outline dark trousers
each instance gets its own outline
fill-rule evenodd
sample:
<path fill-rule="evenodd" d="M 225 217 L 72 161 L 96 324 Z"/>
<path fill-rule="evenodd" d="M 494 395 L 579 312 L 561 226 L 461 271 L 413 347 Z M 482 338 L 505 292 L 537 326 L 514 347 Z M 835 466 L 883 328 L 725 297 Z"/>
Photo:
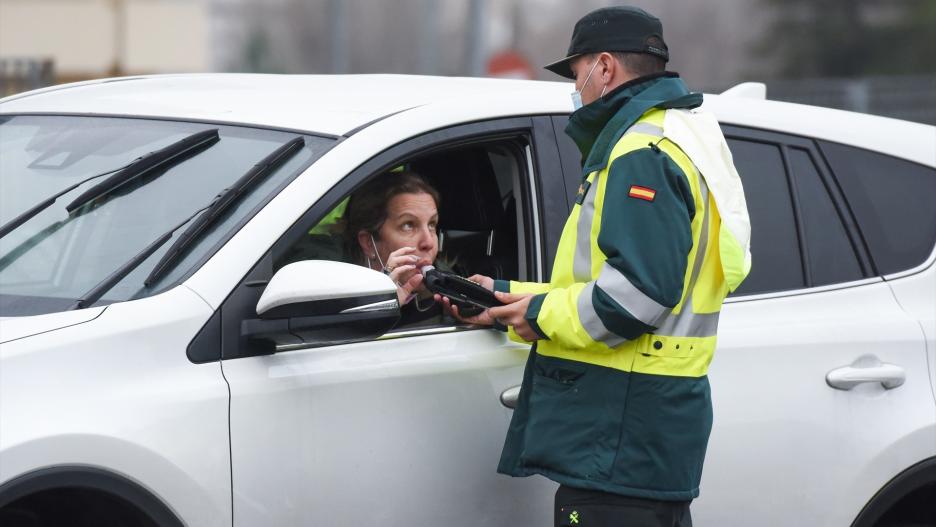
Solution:
<path fill-rule="evenodd" d="M 578 489 L 560 485 L 555 496 L 555 527 L 691 527 L 692 523 L 689 509 L 690 501 L 674 502 L 629 497 L 597 491 Z"/>

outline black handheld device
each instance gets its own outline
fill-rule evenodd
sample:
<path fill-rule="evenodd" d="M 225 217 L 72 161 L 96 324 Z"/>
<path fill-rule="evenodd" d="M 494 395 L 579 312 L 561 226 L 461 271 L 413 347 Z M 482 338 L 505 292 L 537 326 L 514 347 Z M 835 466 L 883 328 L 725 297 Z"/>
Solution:
<path fill-rule="evenodd" d="M 471 316 L 481 313 L 484 309 L 504 305 L 495 296 L 493 292 L 477 283 L 453 273 L 439 270 L 431 266 L 425 266 L 420 269 L 424 277 L 424 283 L 429 290 L 446 297 L 455 305 L 459 307 L 460 314 Z"/>

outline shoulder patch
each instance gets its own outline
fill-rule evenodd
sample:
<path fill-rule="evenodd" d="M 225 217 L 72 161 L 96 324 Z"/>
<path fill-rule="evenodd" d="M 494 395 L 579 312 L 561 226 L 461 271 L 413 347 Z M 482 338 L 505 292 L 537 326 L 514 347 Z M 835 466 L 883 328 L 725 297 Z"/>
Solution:
<path fill-rule="evenodd" d="M 654 201 L 656 191 L 650 188 L 635 185 L 631 185 L 629 192 L 629 197 L 645 200 L 650 202 Z"/>

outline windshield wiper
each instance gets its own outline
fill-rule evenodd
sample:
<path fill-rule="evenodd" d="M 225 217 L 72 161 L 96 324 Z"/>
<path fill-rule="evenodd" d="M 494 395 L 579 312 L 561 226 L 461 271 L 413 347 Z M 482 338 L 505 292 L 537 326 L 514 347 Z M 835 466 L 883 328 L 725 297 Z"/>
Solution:
<path fill-rule="evenodd" d="M 153 269 L 144 282 L 145 287 L 149 287 L 174 266 L 188 248 L 197 240 L 199 236 L 240 198 L 247 191 L 264 180 L 272 173 L 302 149 L 305 145 L 304 137 L 296 137 L 278 148 L 258 162 L 232 185 L 224 190 L 215 197 L 205 213 L 198 217 L 179 237 Z"/>
<path fill-rule="evenodd" d="M 216 143 L 219 139 L 218 129 L 211 129 L 193 134 L 163 148 L 141 156 L 130 165 L 84 192 L 67 205 L 66 209 L 70 214 L 75 210 L 111 193 L 138 178 L 158 168 L 169 168 L 200 152 Z"/>
<path fill-rule="evenodd" d="M 81 206 L 107 194 L 140 176 L 167 163 L 175 164 L 185 159 L 187 154 L 195 154 L 219 141 L 218 129 L 212 129 L 193 134 L 161 149 L 150 152 L 134 160 L 125 166 L 89 177 L 59 192 L 26 211 L 7 223 L 0 227 L 0 239 L 5 236 L 33 217 L 53 204 L 59 197 L 92 180 L 110 174 L 114 174 L 80 195 L 65 208 L 69 214 Z"/>
<path fill-rule="evenodd" d="M 82 309 L 95 303 L 108 291 L 136 268 L 171 238 L 173 233 L 191 220 L 197 215 L 211 206 L 209 205 L 198 210 L 184 220 L 167 231 L 124 264 L 87 292 L 79 297 L 76 302 L 67 310 Z"/>
<path fill-rule="evenodd" d="M 87 292 L 79 297 L 69 309 L 82 309 L 92 305 L 146 260 L 172 237 L 174 232 L 205 211 L 179 238 L 164 256 L 144 282 L 147 287 L 160 277 L 197 236 L 241 195 L 252 186 L 260 182 L 268 175 L 299 151 L 304 145 L 304 138 L 297 137 L 279 148 L 256 164 L 230 187 L 221 192 L 207 205 L 197 210 L 184 220 L 167 231 Z"/>
<path fill-rule="evenodd" d="M 122 167 L 95 175 L 87 178 L 59 192 L 26 211 L 7 223 L 0 227 L 0 239 L 21 225 L 56 201 L 59 197 L 92 180 L 121 170 L 129 166 L 129 164 Z"/>

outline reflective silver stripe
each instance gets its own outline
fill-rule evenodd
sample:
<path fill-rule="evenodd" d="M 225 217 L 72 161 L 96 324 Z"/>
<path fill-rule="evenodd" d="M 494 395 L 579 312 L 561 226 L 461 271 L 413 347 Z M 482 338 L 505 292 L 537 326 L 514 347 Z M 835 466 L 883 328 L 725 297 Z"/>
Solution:
<path fill-rule="evenodd" d="M 627 340 L 615 334 L 606 328 L 594 308 L 592 300 L 595 282 L 589 282 L 579 295 L 577 301 L 578 316 L 581 324 L 593 341 L 601 342 L 612 348 L 617 346 L 623 343 Z"/>
<path fill-rule="evenodd" d="M 598 179 L 597 173 L 581 205 L 577 226 L 576 250 L 573 260 L 573 278 L 577 281 L 590 281 L 592 277 L 591 252 L 591 228 L 594 220 L 595 208 L 595 197 L 597 193 Z M 632 133 L 641 133 L 663 138 L 663 131 L 662 127 L 646 122 L 637 122 L 626 131 L 625 135 Z"/>
<path fill-rule="evenodd" d="M 702 314 L 697 314 L 686 311 L 683 311 L 678 315 L 667 318 L 662 325 L 656 329 L 653 333 L 665 336 L 684 337 L 706 337 L 715 336 L 717 332 L 718 321 L 720 313 Z"/>
<path fill-rule="evenodd" d="M 592 277 L 591 270 L 591 229 L 594 218 L 595 208 L 595 197 L 597 193 L 597 174 L 580 207 L 576 238 L 576 251 L 573 260 L 573 278 L 579 282 L 590 281 Z"/>
<path fill-rule="evenodd" d="M 624 135 L 631 133 L 640 133 L 655 136 L 660 138 L 664 137 L 663 128 L 654 124 L 647 122 L 638 122 L 628 128 Z"/>
<path fill-rule="evenodd" d="M 633 317 L 645 324 L 656 327 L 669 315 L 671 309 L 660 304 L 638 289 L 626 276 L 606 262 L 603 265 L 596 283 L 598 287 L 612 298 L 617 304 L 623 308 Z"/>
<path fill-rule="evenodd" d="M 707 248 L 710 226 L 710 212 L 708 206 L 708 189 L 704 180 L 699 172 L 699 187 L 703 205 L 703 222 L 700 232 L 700 239 L 688 285 L 688 292 L 681 311 L 678 315 L 670 315 L 654 332 L 660 335 L 682 337 L 707 337 L 716 336 L 719 313 L 703 314 L 693 313 L 692 294 L 702 266 Z"/>
<path fill-rule="evenodd" d="M 691 300 L 693 290 L 701 270 L 707 248 L 709 233 L 709 220 L 710 216 L 708 208 L 708 190 L 707 185 L 696 168 L 699 175 L 698 180 L 702 204 L 703 222 L 700 231 L 700 239 L 690 280 L 688 285 L 689 289 L 686 301 L 684 305 L 691 307 Z"/>

